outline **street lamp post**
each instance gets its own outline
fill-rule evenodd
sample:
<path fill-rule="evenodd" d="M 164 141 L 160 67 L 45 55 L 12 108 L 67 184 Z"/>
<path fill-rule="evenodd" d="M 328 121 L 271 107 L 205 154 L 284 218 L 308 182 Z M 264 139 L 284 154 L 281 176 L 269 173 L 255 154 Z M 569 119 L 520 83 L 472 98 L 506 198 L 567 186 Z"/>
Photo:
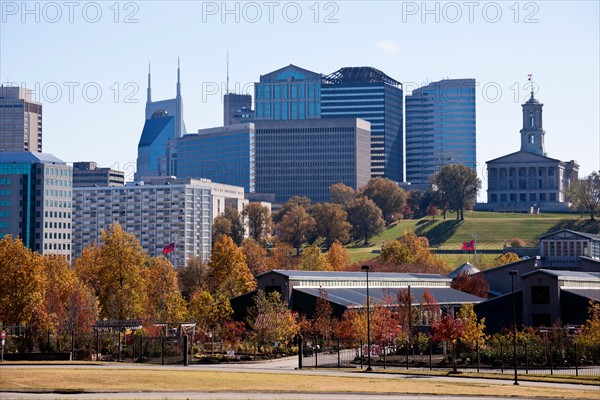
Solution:
<path fill-rule="evenodd" d="M 517 270 L 510 270 L 509 273 L 511 277 L 512 308 L 513 314 L 513 350 L 514 372 L 514 385 L 519 385 L 518 381 L 517 372 L 517 364 L 516 341 L 516 309 L 515 304 L 514 281 L 514 277 L 519 274 Z"/>
<path fill-rule="evenodd" d="M 371 362 L 371 353 L 370 330 L 370 309 L 369 286 L 369 265 L 364 265 L 360 268 L 366 272 L 366 278 L 367 300 L 367 339 L 368 361 L 368 366 L 366 370 L 368 372 L 372 371 Z"/>

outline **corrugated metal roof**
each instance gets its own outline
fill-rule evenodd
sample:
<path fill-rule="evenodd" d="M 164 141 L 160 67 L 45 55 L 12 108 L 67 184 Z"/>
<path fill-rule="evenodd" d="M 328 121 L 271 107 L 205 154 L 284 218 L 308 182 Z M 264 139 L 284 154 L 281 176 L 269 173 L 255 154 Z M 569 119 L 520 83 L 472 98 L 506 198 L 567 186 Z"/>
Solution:
<path fill-rule="evenodd" d="M 472 275 L 481 271 L 468 262 L 466 262 L 451 272 L 447 275 L 450 278 L 456 278 L 459 274 L 464 273 L 462 274 Z"/>
<path fill-rule="evenodd" d="M 486 300 L 486 299 L 453 289 L 449 287 L 440 287 L 424 288 L 411 288 L 411 294 L 414 298 L 413 305 L 420 305 L 425 290 L 429 290 L 439 305 L 448 305 L 452 304 L 459 305 L 465 303 L 478 303 Z M 366 288 L 331 288 L 323 287 L 330 302 L 346 307 L 360 307 L 367 302 Z M 386 296 L 391 296 L 396 300 L 398 292 L 402 289 L 394 288 L 369 288 L 369 295 L 376 303 L 380 301 Z M 310 295 L 315 297 L 319 297 L 319 288 L 312 288 L 294 287 L 293 290 Z"/>
<path fill-rule="evenodd" d="M 261 276 L 273 272 L 286 276 L 289 280 L 352 280 L 354 281 L 366 279 L 366 272 L 328 271 L 313 271 L 291 270 L 273 270 L 258 276 Z M 369 272 L 369 279 L 378 280 L 391 280 L 395 281 L 418 280 L 430 280 L 449 281 L 449 278 L 443 275 L 433 274 L 401 273 L 391 273 Z"/>
<path fill-rule="evenodd" d="M 528 276 L 539 272 L 558 277 L 560 279 L 564 279 L 589 280 L 596 281 L 600 280 L 600 272 L 586 272 L 567 270 L 558 270 L 541 269 L 532 271 L 522 275 L 523 278 Z"/>
<path fill-rule="evenodd" d="M 593 299 L 596 301 L 600 301 L 600 290 L 598 289 L 587 289 L 574 288 L 570 289 L 562 289 L 562 291 L 578 295 L 579 296 L 591 299 Z"/>

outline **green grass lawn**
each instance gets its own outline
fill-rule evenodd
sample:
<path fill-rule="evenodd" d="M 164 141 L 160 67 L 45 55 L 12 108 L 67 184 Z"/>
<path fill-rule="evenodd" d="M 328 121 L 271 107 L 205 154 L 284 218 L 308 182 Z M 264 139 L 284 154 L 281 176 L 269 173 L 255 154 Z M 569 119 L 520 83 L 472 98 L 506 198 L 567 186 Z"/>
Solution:
<path fill-rule="evenodd" d="M 505 241 L 509 242 L 513 238 L 517 237 L 522 239 L 529 245 L 536 245 L 538 236 L 561 229 L 569 229 L 598 234 L 600 230 L 600 222 L 590 222 L 587 218 L 581 219 L 578 214 L 543 214 L 533 215 L 514 213 L 503 213 L 470 211 L 465 213 L 465 220 L 457 221 L 454 214 L 448 212 L 445 220 L 438 216 L 434 221 L 429 217 L 410 220 L 403 220 L 389 227 L 381 234 L 371 239 L 369 246 L 364 247 L 362 241 L 347 246 L 354 262 L 378 256 L 373 251 L 381 248 L 385 241 L 393 240 L 401 236 L 404 231 L 415 231 L 417 235 L 427 237 L 432 248 L 449 249 L 459 249 L 462 243 L 473 239 L 473 235 L 476 235 L 478 249 L 501 249 Z M 472 262 L 472 255 L 460 254 L 442 256 L 447 257 L 450 265 L 457 265 L 467 260 Z"/>

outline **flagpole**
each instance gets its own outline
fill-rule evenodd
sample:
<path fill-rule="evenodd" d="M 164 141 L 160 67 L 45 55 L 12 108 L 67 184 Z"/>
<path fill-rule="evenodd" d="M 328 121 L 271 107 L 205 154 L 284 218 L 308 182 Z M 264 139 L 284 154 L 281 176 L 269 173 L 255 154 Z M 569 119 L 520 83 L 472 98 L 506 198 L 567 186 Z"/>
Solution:
<path fill-rule="evenodd" d="M 474 258 L 474 266 L 476 269 L 477 265 L 477 259 L 476 242 L 477 234 L 475 233 L 472 234 L 473 240 Z"/>

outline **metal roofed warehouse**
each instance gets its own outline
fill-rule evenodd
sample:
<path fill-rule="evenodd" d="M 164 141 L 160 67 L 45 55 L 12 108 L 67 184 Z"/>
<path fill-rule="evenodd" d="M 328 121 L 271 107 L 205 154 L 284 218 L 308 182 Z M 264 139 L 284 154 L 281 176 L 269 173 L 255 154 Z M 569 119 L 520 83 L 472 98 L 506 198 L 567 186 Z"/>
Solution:
<path fill-rule="evenodd" d="M 347 308 L 361 308 L 366 302 L 366 274 L 361 272 L 310 271 L 286 270 L 273 270 L 257 276 L 257 289 L 266 292 L 278 291 L 292 310 L 311 317 L 319 295 L 319 289 L 323 289 L 327 294 L 335 315 L 340 317 Z M 381 302 L 387 295 L 396 298 L 399 290 L 406 290 L 410 286 L 414 306 L 421 304 L 423 293 L 428 289 L 439 305 L 449 310 L 459 307 L 466 302 L 476 304 L 486 300 L 476 296 L 456 290 L 450 287 L 452 280 L 444 275 L 404 273 L 387 273 L 369 272 L 369 294 L 374 303 Z M 241 318 L 245 313 L 245 308 L 253 304 L 254 291 L 232 299 L 232 305 L 236 314 L 236 318 Z"/>

